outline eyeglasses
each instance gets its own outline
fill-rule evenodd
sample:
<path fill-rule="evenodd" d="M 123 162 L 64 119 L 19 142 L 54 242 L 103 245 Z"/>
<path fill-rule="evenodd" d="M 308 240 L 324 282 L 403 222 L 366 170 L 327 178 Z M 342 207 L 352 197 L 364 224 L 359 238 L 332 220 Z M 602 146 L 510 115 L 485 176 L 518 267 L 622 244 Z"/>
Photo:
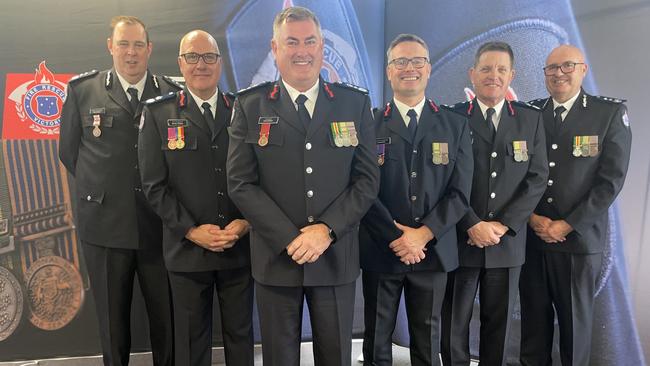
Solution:
<path fill-rule="evenodd" d="M 208 53 L 200 54 L 193 52 L 192 52 L 179 55 L 184 58 L 185 61 L 189 64 L 197 64 L 202 57 L 205 64 L 215 64 L 218 60 L 221 54 L 213 53 Z"/>
<path fill-rule="evenodd" d="M 428 62 L 428 57 L 419 57 L 407 58 L 401 57 L 403 58 L 397 58 L 390 61 L 389 64 L 390 66 L 392 64 L 396 69 L 401 70 L 406 69 L 410 61 L 414 68 L 419 69 L 425 66 Z"/>
<path fill-rule="evenodd" d="M 546 66 L 543 68 L 545 76 L 551 76 L 555 74 L 559 68 L 564 74 L 572 73 L 575 69 L 575 66 L 578 65 L 585 64 L 580 62 L 575 62 L 567 61 L 569 62 L 565 62 L 560 65 L 554 64 Z"/>

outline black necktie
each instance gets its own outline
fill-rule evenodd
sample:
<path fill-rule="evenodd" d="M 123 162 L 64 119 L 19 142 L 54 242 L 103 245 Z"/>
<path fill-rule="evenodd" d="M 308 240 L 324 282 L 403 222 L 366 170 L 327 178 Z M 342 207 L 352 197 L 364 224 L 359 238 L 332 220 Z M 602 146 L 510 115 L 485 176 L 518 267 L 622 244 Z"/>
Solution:
<path fill-rule="evenodd" d="M 303 94 L 299 94 L 296 98 L 295 103 L 297 104 L 298 110 L 298 115 L 300 120 L 303 124 L 306 130 L 308 129 L 311 118 L 304 104 L 308 98 Z"/>
<path fill-rule="evenodd" d="M 562 113 L 567 110 L 566 109 L 565 107 L 560 105 L 561 106 L 556 107 L 554 111 L 555 114 L 554 119 L 554 129 L 556 133 L 560 128 L 562 124 Z"/>
<path fill-rule="evenodd" d="M 133 113 L 136 113 L 139 102 L 137 89 L 132 87 L 128 87 L 127 91 L 131 98 L 130 97 L 130 102 Z"/>
<path fill-rule="evenodd" d="M 408 113 L 407 111 L 407 115 L 409 118 L 408 129 L 411 136 L 412 141 L 414 141 L 417 130 L 417 114 L 415 110 L 413 109 L 409 109 Z"/>
<path fill-rule="evenodd" d="M 493 108 L 488 108 L 486 112 L 487 116 L 486 120 L 488 124 L 488 128 L 489 128 L 491 134 L 492 140 L 493 142 L 496 135 L 496 129 L 494 125 L 493 118 L 494 113 L 495 115 L 495 109 Z"/>
<path fill-rule="evenodd" d="M 205 101 L 202 105 L 203 111 L 203 116 L 206 123 L 207 123 L 213 137 L 215 134 L 215 120 L 212 113 L 210 103 L 206 102 Z"/>

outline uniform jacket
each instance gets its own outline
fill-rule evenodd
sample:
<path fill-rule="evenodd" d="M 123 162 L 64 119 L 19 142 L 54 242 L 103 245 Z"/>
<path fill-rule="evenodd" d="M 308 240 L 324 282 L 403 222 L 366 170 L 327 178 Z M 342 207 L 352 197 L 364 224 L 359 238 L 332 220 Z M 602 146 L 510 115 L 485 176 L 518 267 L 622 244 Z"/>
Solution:
<path fill-rule="evenodd" d="M 377 155 L 381 171 L 379 196 L 361 223 L 361 265 L 364 270 L 393 273 L 421 270 L 451 271 L 458 266 L 458 258 L 456 224 L 465 214 L 469 205 L 473 168 L 473 157 L 468 123 L 465 117 L 439 107 L 431 100 L 427 100 L 419 120 L 416 136 L 413 142 L 403 119 L 392 101 L 375 114 L 377 145 Z M 402 235 L 402 231 L 397 228 L 393 221 L 412 227 L 427 226 L 436 236 L 428 245 L 425 259 L 416 265 L 405 266 L 389 247 L 390 243 Z M 439 144 L 446 144 L 448 159 L 440 159 Z"/>
<path fill-rule="evenodd" d="M 345 284 L 354 281 L 359 273 L 358 227 L 361 219 L 377 196 L 379 174 L 375 153 L 375 137 L 369 97 L 355 87 L 320 81 L 320 88 L 312 118 L 307 132 L 299 120 L 297 111 L 281 81 L 265 84 L 240 92 L 235 104 L 227 168 L 229 172 L 228 186 L 232 198 L 252 225 L 251 238 L 252 273 L 255 279 L 263 284 L 279 286 L 312 286 Z M 297 265 L 286 252 L 287 245 L 300 234 L 299 229 L 309 224 L 323 222 L 333 229 L 337 239 L 314 264 Z M 332 122 L 353 122 L 359 141 L 357 146 L 337 147 L 332 130 Z M 267 146 L 259 146 L 260 132 L 264 122 L 271 122 Z"/>
<path fill-rule="evenodd" d="M 458 244 L 460 265 L 468 267 L 501 268 L 522 265 L 525 259 L 526 227 L 528 218 L 533 211 L 545 189 L 548 173 L 548 164 L 546 156 L 545 136 L 541 114 L 538 109 L 521 102 L 504 102 L 494 144 L 491 139 L 489 127 L 480 109 L 478 103 L 475 99 L 470 102 L 459 103 L 453 106 L 454 110 L 468 116 L 473 138 L 474 170 L 470 204 L 470 208 L 465 216 L 459 223 L 459 240 Z M 467 244 L 467 229 L 481 221 L 498 221 L 510 228 L 498 244 L 484 249 Z M 518 159 L 515 142 L 526 141 L 527 159 Z"/>
<path fill-rule="evenodd" d="M 201 111 L 188 91 L 183 91 L 147 101 L 143 115 L 143 122 L 139 138 L 139 158 L 144 192 L 156 213 L 162 218 L 164 255 L 167 268 L 172 271 L 187 272 L 237 268 L 250 265 L 248 236 L 243 237 L 231 248 L 219 253 L 209 251 L 186 239 L 185 235 L 191 227 L 209 223 L 224 227 L 234 219 L 243 218 L 227 195 L 226 170 L 226 160 L 228 145 L 228 132 L 233 98 L 220 93 L 217 102 L 214 135 L 204 118 Z M 175 133 L 179 127 L 183 130 L 185 147 L 170 149 L 168 142 L 171 128 Z"/>
<path fill-rule="evenodd" d="M 554 128 L 553 102 L 551 98 L 540 99 L 532 102 L 543 109 L 543 117 L 546 129 L 547 150 L 550 170 L 546 191 L 534 212 L 554 220 L 565 219 L 575 230 L 569 234 L 566 241 L 558 244 L 546 244 L 534 234 L 530 233 L 529 242 L 541 249 L 575 253 L 599 253 L 606 249 L 608 210 L 623 186 L 629 163 L 631 144 L 631 134 L 626 107 L 620 99 L 592 96 L 582 91 L 558 129 Z M 573 152 L 576 138 L 583 136 L 598 136 L 597 148 L 587 155 L 574 156 Z"/>
<path fill-rule="evenodd" d="M 69 81 L 61 118 L 59 157 L 67 169 L 75 177 L 77 204 L 77 229 L 82 240 L 95 245 L 107 247 L 137 249 L 148 242 L 145 246 L 160 245 L 161 229 L 160 221 L 146 201 L 142 191 L 137 160 L 138 123 L 142 109 L 141 102 L 136 111 L 132 111 L 129 101 L 113 69 L 100 72 L 94 71 L 77 76 Z M 178 86 L 168 78 L 160 78 L 148 72 L 146 82 L 141 101 L 176 90 Z M 95 129 L 94 122 L 99 122 L 99 126 Z"/>

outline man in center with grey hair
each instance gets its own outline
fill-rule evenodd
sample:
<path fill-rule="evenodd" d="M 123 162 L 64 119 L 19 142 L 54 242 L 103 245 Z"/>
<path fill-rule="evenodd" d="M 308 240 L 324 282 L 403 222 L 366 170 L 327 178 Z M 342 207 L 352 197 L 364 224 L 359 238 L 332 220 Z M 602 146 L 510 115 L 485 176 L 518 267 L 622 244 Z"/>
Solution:
<path fill-rule="evenodd" d="M 366 91 L 346 84 L 330 83 L 320 78 L 324 44 L 318 19 L 310 10 L 300 7 L 288 7 L 276 16 L 271 47 L 281 78 L 274 82 L 269 82 L 240 91 L 234 108 L 228 159 L 228 184 L 231 197 L 251 224 L 251 260 L 261 326 L 264 365 L 299 366 L 303 301 L 308 305 L 313 333 L 315 365 L 351 365 L 351 340 L 356 278 L 359 274 L 358 226 L 361 219 L 376 198 L 378 187 L 378 170 L 374 154 L 375 137 L 369 98 Z"/>

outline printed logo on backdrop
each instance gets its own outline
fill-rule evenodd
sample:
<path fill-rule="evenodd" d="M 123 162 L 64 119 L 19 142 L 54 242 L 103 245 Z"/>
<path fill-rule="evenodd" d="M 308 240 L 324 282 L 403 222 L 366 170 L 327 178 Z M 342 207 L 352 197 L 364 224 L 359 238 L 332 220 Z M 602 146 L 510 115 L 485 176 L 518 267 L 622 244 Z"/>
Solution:
<path fill-rule="evenodd" d="M 3 139 L 58 139 L 60 128 L 60 117 L 62 108 L 66 95 L 66 83 L 74 75 L 70 74 L 62 74 L 56 75 L 48 68 L 43 60 L 33 74 L 20 74 L 8 73 L 6 79 L 6 84 L 2 136 Z"/>

